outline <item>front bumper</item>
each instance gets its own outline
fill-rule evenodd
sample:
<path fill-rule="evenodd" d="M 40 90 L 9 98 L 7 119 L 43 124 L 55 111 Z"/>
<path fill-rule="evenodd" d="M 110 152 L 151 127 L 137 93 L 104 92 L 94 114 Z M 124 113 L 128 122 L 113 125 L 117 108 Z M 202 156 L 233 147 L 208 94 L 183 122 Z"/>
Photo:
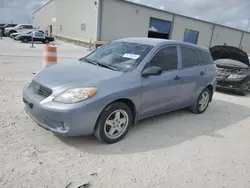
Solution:
<path fill-rule="evenodd" d="M 46 99 L 41 96 L 36 94 L 33 90 L 28 84 L 23 91 L 23 100 L 25 104 L 25 110 L 30 117 L 39 125 L 45 129 L 52 131 L 55 135 L 69 136 L 73 136 L 90 135 L 93 133 L 96 122 L 100 113 L 101 113 L 102 109 L 99 105 L 93 105 L 89 104 L 85 105 L 83 103 L 73 104 L 63 104 L 54 102 L 48 98 Z"/>
<path fill-rule="evenodd" d="M 240 91 L 241 89 L 242 82 L 240 81 L 235 81 L 223 80 L 217 79 L 217 87 L 218 89 L 222 89 L 236 91 Z"/>

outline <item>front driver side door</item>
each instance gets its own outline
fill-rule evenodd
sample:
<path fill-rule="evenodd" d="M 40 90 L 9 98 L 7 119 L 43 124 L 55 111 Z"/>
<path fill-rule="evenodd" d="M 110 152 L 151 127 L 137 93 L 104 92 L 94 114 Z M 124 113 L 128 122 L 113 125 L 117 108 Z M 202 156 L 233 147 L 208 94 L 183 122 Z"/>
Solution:
<path fill-rule="evenodd" d="M 152 116 L 157 114 L 177 109 L 179 105 L 178 100 L 179 100 L 182 87 L 182 79 L 179 74 L 180 59 L 178 57 L 179 52 L 176 46 L 165 46 L 160 49 L 153 57 L 145 67 L 146 68 L 152 66 L 156 66 L 161 67 L 163 71 L 161 75 L 157 76 L 150 76 L 141 78 L 142 88 L 142 96 L 140 114 L 141 118 Z"/>
<path fill-rule="evenodd" d="M 43 42 L 45 38 L 45 35 L 41 32 L 34 32 L 34 41 L 41 42 Z"/>

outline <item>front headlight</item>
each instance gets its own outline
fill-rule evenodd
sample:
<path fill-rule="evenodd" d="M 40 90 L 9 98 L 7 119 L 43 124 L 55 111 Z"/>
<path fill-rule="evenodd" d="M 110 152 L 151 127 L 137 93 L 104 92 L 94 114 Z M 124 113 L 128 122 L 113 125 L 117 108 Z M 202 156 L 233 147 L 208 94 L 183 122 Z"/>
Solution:
<path fill-rule="evenodd" d="M 247 75 L 243 75 L 233 74 L 229 76 L 228 79 L 233 80 L 241 80 L 245 78 L 246 76 Z"/>
<path fill-rule="evenodd" d="M 61 103 L 71 104 L 80 102 L 90 98 L 94 96 L 97 92 L 97 88 L 73 88 L 75 89 L 70 89 L 62 93 L 58 96 L 53 99 L 53 101 Z"/>

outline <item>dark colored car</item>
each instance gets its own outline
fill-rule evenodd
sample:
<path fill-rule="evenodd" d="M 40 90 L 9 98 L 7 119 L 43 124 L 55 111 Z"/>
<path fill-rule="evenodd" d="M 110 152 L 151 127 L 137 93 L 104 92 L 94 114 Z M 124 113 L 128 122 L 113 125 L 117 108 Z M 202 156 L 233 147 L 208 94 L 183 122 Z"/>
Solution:
<path fill-rule="evenodd" d="M 13 39 L 17 40 L 20 38 L 17 38 L 17 36 L 25 34 L 30 34 L 34 31 L 33 30 L 29 30 L 31 31 L 28 31 L 20 33 L 13 33 L 9 36 Z M 39 30 L 36 31 L 43 33 L 44 35 L 45 33 L 43 31 Z"/>
<path fill-rule="evenodd" d="M 34 31 L 33 40 L 35 42 L 41 42 L 47 44 L 54 41 L 54 37 L 48 36 L 46 35 L 42 32 L 38 31 Z M 28 34 L 22 34 L 18 36 L 20 37 L 18 37 L 20 41 L 24 42 L 22 43 L 27 43 L 32 41 L 32 32 Z"/>
<path fill-rule="evenodd" d="M 245 96 L 249 94 L 250 90 L 250 67 L 249 58 L 246 52 L 236 47 L 230 46 L 215 46 L 210 49 L 210 51 L 212 56 L 217 67 L 218 72 L 217 79 L 217 88 L 221 89 L 234 91 L 239 94 Z"/>

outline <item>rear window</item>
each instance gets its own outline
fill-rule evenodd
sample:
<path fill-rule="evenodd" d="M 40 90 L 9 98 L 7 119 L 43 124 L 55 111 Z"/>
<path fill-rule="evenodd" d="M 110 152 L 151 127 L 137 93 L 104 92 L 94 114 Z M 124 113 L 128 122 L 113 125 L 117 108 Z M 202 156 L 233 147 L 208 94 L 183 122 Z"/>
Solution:
<path fill-rule="evenodd" d="M 204 65 L 206 65 L 213 64 L 213 60 L 211 56 L 210 52 L 206 52 L 206 51 L 199 50 L 200 55 L 202 59 Z"/>

